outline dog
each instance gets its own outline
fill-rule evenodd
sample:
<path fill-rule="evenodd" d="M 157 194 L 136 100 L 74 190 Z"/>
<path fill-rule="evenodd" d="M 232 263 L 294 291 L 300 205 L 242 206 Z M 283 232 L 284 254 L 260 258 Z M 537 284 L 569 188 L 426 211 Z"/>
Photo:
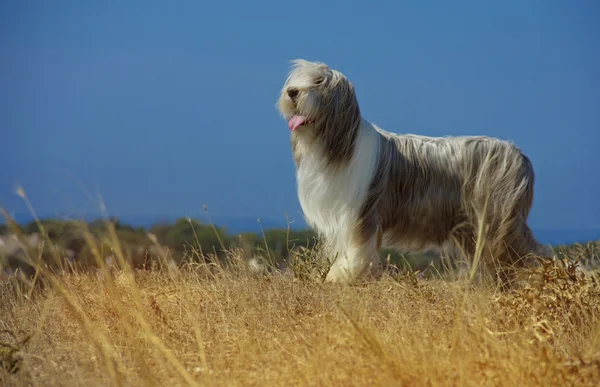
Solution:
<path fill-rule="evenodd" d="M 429 137 L 411 134 L 401 135 L 387 132 L 362 117 L 353 84 L 340 72 L 323 63 L 295 60 L 282 88 L 276 106 L 291 130 L 291 145 L 296 171 L 298 198 L 307 223 L 316 231 L 335 260 L 325 278 L 326 282 L 354 283 L 362 279 L 380 279 L 382 272 L 379 249 L 393 248 L 405 251 L 419 251 L 436 250 L 444 254 L 460 253 L 472 260 L 477 254 L 504 282 L 510 278 L 508 269 L 523 265 L 527 257 L 547 255 L 549 251 L 537 241 L 527 223 L 534 192 L 534 172 L 531 161 L 513 144 L 499 139 L 483 136 Z"/>

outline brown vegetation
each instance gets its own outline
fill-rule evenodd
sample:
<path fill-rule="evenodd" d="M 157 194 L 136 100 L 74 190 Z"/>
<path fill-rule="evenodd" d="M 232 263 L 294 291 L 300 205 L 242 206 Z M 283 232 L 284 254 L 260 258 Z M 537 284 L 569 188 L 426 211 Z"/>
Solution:
<path fill-rule="evenodd" d="M 170 266 L 167 256 L 156 270 L 131 270 L 113 228 L 111 243 L 118 267 L 110 271 L 98 260 L 101 269 L 94 274 L 76 271 L 56 276 L 41 265 L 34 282 L 22 282 L 13 277 L 1 285 L 0 304 L 0 377 L 5 385 L 422 385 L 426 386 L 453 385 L 597 385 L 600 380 L 600 286 L 598 274 L 580 270 L 569 260 L 546 262 L 538 268 L 522 272 L 523 286 L 508 292 L 500 292 L 486 284 L 474 284 L 471 277 L 450 278 L 445 274 L 431 274 L 427 280 L 414 271 L 389 269 L 381 282 L 356 286 L 325 285 L 321 281 L 324 269 L 315 249 L 299 250 L 286 272 L 257 273 L 248 267 L 246 255 L 240 250 L 229 250 L 225 262 L 209 255 L 202 260 Z M 98 255 L 97 242 L 89 238 L 91 253 Z"/>
<path fill-rule="evenodd" d="M 256 249 L 256 241 L 240 238 L 239 245 L 224 242 L 219 230 L 212 228 L 222 248 L 202 249 L 195 224 L 178 223 L 179 231 L 155 227 L 155 233 L 129 229 L 111 221 L 103 225 L 37 223 L 40 239 L 7 220 L 19 249 L 10 248 L 12 258 L 34 268 L 28 277 L 14 272 L 0 282 L 0 382 L 4 385 L 146 385 L 400 385 L 447 386 L 599 385 L 600 377 L 600 275 L 589 261 L 597 261 L 597 244 L 559 249 L 559 258 L 519 272 L 519 283 L 509 290 L 500 291 L 479 275 L 476 262 L 458 271 L 443 265 L 428 265 L 425 273 L 409 265 L 388 265 L 381 281 L 355 286 L 323 284 L 328 264 L 315 245 L 291 247 L 286 234 L 283 268 L 266 235 L 264 250 Z M 152 265 L 137 265 L 139 253 L 151 258 Z M 185 250 L 177 250 L 178 243 L 185 243 Z M 579 268 L 579 261 L 584 261 L 589 268 Z"/>

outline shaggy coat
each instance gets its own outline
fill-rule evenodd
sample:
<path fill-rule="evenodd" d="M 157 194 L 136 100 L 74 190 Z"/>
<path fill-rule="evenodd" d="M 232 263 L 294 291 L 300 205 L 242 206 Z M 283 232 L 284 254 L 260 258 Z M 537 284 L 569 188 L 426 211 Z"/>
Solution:
<path fill-rule="evenodd" d="M 381 267 L 378 249 L 389 246 L 405 251 L 421 251 L 435 249 L 449 255 L 459 253 L 473 260 L 478 236 L 485 264 L 496 267 L 496 272 L 506 280 L 506 269 L 520 263 L 530 254 L 548 255 L 548 251 L 538 243 L 526 223 L 533 200 L 534 172 L 530 160 L 512 143 L 488 137 L 452 137 L 436 138 L 414 135 L 399 135 L 387 132 L 362 118 L 353 86 L 342 74 L 324 64 L 297 60 L 284 85 L 277 106 L 291 129 L 291 143 L 295 162 L 299 198 L 306 220 L 322 237 L 335 260 L 327 276 L 328 281 L 353 282 L 367 274 L 379 276 Z"/>

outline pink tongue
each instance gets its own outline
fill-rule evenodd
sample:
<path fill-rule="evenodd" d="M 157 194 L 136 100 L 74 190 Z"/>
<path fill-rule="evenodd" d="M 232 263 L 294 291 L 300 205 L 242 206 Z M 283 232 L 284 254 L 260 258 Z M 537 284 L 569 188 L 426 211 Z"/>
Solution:
<path fill-rule="evenodd" d="M 303 116 L 294 115 L 289 121 L 288 124 L 289 128 L 293 131 L 297 129 L 300 126 L 305 123 L 307 117 Z"/>

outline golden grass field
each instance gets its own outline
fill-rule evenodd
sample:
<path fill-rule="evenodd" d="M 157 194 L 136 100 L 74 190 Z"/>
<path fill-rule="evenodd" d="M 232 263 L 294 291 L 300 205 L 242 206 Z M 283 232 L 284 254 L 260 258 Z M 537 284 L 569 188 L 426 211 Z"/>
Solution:
<path fill-rule="evenodd" d="M 54 275 L 41 265 L 34 284 L 11 279 L 0 284 L 0 379 L 5 386 L 177 386 L 181 385 L 218 386 L 327 386 L 596 386 L 600 384 L 600 276 L 580 269 L 567 260 L 549 262 L 521 273 L 521 285 L 503 292 L 468 275 L 433 274 L 427 279 L 410 270 L 388 271 L 379 282 L 349 286 L 322 283 L 319 264 L 311 250 L 300 254 L 291 271 L 256 273 L 249 270 L 240 251 L 231 251 L 228 267 L 212 262 L 175 267 L 167 264 L 155 271 L 131 271 L 126 264 L 117 269 L 104 266 L 97 272 Z M 111 233 L 113 248 L 118 264 L 128 259 Z"/>

